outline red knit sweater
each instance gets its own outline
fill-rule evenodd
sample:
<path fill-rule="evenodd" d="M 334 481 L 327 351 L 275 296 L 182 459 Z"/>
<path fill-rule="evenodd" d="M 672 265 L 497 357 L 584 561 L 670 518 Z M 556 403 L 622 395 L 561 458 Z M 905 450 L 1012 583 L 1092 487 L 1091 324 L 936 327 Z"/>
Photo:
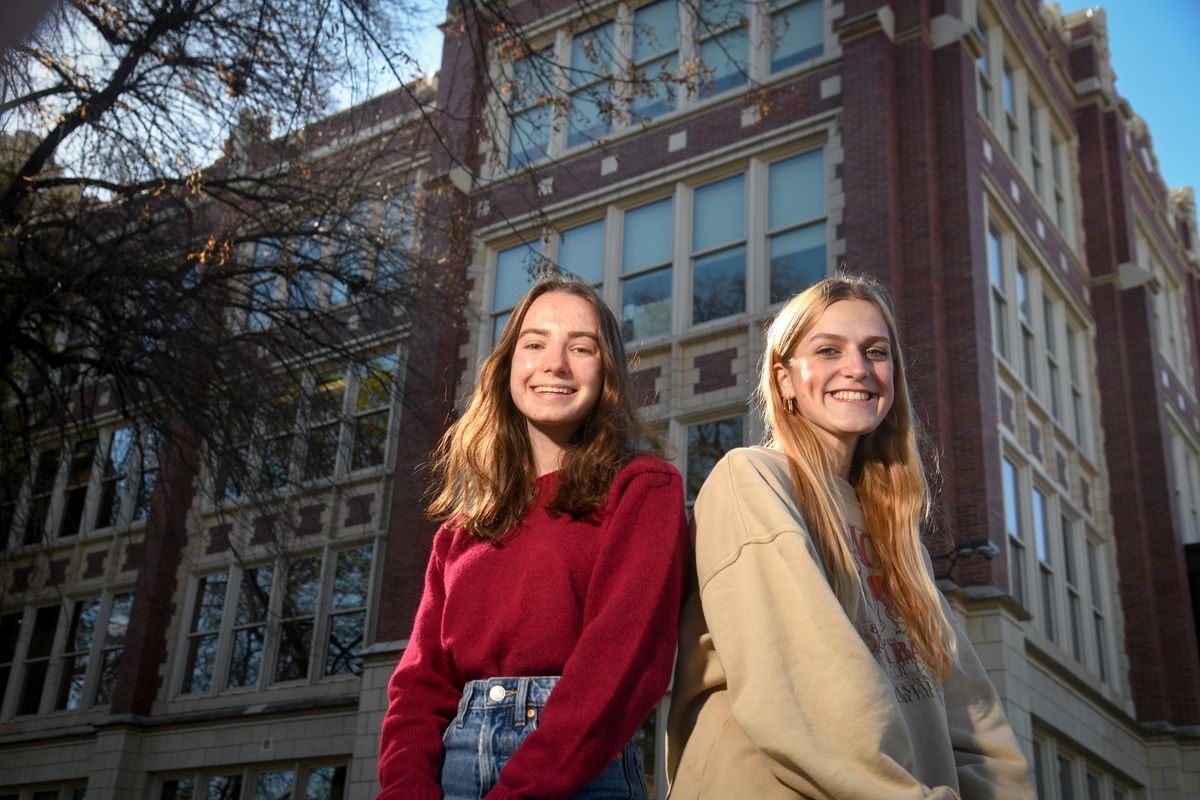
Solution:
<path fill-rule="evenodd" d="M 409 643 L 389 684 L 389 708 L 382 725 L 379 765 L 381 800 L 441 798 L 442 734 L 454 715 L 465 682 L 497 676 L 562 675 L 542 712 L 539 724 L 505 766 L 487 799 L 568 797 L 591 782 L 628 742 L 668 686 L 676 644 L 688 543 L 681 479 L 677 469 L 655 457 L 637 457 L 617 475 L 605 504 L 591 520 L 549 515 L 545 507 L 556 491 L 556 475 L 539 477 L 539 501 L 499 547 L 445 525 L 436 533 L 423 595 Z"/>

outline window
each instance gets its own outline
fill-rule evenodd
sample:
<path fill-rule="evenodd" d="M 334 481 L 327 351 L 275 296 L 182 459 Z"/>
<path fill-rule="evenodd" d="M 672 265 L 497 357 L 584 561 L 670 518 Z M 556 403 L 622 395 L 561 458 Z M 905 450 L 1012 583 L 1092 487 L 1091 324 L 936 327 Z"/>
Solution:
<path fill-rule="evenodd" d="M 22 544 L 29 545 L 39 543 L 42 538 L 50 511 L 54 488 L 59 468 L 60 451 L 56 448 L 44 450 L 38 455 L 36 472 L 32 489 L 32 498 L 26 514 Z"/>
<path fill-rule="evenodd" d="M 317 764 L 293 763 L 235 766 L 161 779 L 155 798 L 163 800 L 340 800 L 346 793 L 347 766 L 340 764 L 318 763 Z"/>
<path fill-rule="evenodd" d="M 1019 131 L 1017 113 L 1015 81 L 1012 67 L 1005 61 L 1003 68 L 1003 97 L 1006 126 L 1005 146 L 1011 156 L 1016 159 L 1018 155 Z"/>
<path fill-rule="evenodd" d="M 769 25 L 771 45 L 770 72 L 774 73 L 819 56 L 823 51 L 823 25 L 821 0 L 802 0 L 795 2 L 788 0 L 769 0 L 770 16 Z"/>
<path fill-rule="evenodd" d="M 308 406 L 308 426 L 306 442 L 306 456 L 304 476 L 306 480 L 332 477 L 336 468 L 340 428 L 341 411 L 344 403 L 346 384 L 344 373 L 337 371 L 319 373 L 315 378 Z"/>
<path fill-rule="evenodd" d="M 1006 527 L 1009 541 L 1009 577 L 1010 591 L 1014 599 L 1022 606 L 1028 606 L 1025 588 L 1025 566 L 1024 562 L 1025 544 L 1020 500 L 1017 468 L 1007 456 L 1002 459 L 1002 479 Z"/>
<path fill-rule="evenodd" d="M 493 330 L 493 342 L 497 341 L 513 309 L 533 283 L 536 276 L 541 268 L 541 261 L 537 251 L 531 245 L 521 244 L 501 251 L 497 254 L 492 308 Z"/>
<path fill-rule="evenodd" d="M 509 114 L 510 122 L 508 168 L 513 169 L 541 158 L 547 154 L 551 129 L 550 120 L 552 89 L 546 77 L 547 66 L 551 61 L 548 51 L 528 55 L 512 63 L 512 78 L 509 87 Z"/>
<path fill-rule="evenodd" d="M 572 37 L 569 76 L 569 108 L 567 146 L 570 147 L 600 138 L 610 132 L 613 109 L 612 72 L 615 59 L 615 23 L 609 22 Z"/>
<path fill-rule="evenodd" d="M 76 536 L 82 526 L 88 491 L 91 480 L 93 461 L 97 443 L 95 439 L 88 439 L 74 443 L 68 469 L 65 502 L 59 522 L 58 537 Z"/>
<path fill-rule="evenodd" d="M 353 416 L 350 470 L 358 470 L 383 465 L 385 460 L 392 403 L 394 377 L 397 369 L 397 358 L 395 352 L 388 352 L 374 357 L 355 367 L 355 403 Z"/>
<path fill-rule="evenodd" d="M 1071 761 L 1061 755 L 1056 758 L 1057 764 L 1057 775 L 1059 796 L 1065 800 L 1068 798 L 1074 800 L 1075 797 L 1073 785 L 1073 766 Z"/>
<path fill-rule="evenodd" d="M 1071 406 L 1074 440 L 1078 446 L 1086 452 L 1089 450 L 1090 436 L 1090 424 L 1084 392 L 1084 375 L 1085 352 L 1083 348 L 1085 340 L 1083 332 L 1079 331 L 1068 321 L 1066 329 L 1067 339 L 1066 343 L 1070 386 Z"/>
<path fill-rule="evenodd" d="M 663 235 L 664 231 L 672 230 L 673 199 L 668 198 L 626 212 L 624 216 L 624 242 L 622 264 L 622 330 L 625 339 L 636 341 L 671 331 L 672 237 Z"/>
<path fill-rule="evenodd" d="M 1008 303 L 1004 277 L 1004 262 L 1000 235 L 994 227 L 989 227 L 987 237 L 987 255 L 992 294 L 993 340 L 997 353 L 1006 360 L 1010 359 L 1007 329 Z"/>
<path fill-rule="evenodd" d="M 1096 653 L 1096 671 L 1102 681 L 1108 682 L 1110 678 L 1109 665 L 1107 626 L 1104 613 L 1104 588 L 1106 584 L 1102 582 L 1105 576 L 1098 546 L 1089 539 L 1087 543 L 1087 553 L 1093 625 Z"/>
<path fill-rule="evenodd" d="M 697 5 L 698 22 L 696 35 L 700 60 L 706 72 L 706 80 L 700 85 L 700 94 L 704 96 L 717 94 L 745 83 L 748 75 L 749 41 L 749 25 L 745 0 L 700 0 Z"/>
<path fill-rule="evenodd" d="M 598 288 L 603 284 L 605 220 L 601 219 L 565 230 L 560 236 L 557 260 L 557 264 L 560 270 L 574 275 Z"/>
<path fill-rule="evenodd" d="M 11 535 L 16 526 L 18 510 L 22 492 L 28 473 L 28 461 L 22 460 L 8 466 L 0 474 L 0 552 L 8 549 Z"/>
<path fill-rule="evenodd" d="M 738 175 L 696 189 L 693 196 L 692 261 L 693 292 L 692 323 L 696 324 L 745 311 L 746 241 L 744 175 Z"/>
<path fill-rule="evenodd" d="M 1068 603 L 1067 611 L 1070 630 L 1071 652 L 1073 657 L 1077 662 L 1084 663 L 1084 638 L 1082 616 L 1082 605 L 1079 576 L 1076 565 L 1076 523 L 1064 514 L 1061 518 L 1061 531 L 1064 577 Z"/>
<path fill-rule="evenodd" d="M 1169 426 L 1173 464 L 1171 484 L 1178 536 L 1183 544 L 1200 543 L 1200 453 L 1178 426 L 1173 423 Z"/>
<path fill-rule="evenodd" d="M 993 83 L 991 73 L 991 57 L 987 30 L 989 26 L 980 15 L 975 33 L 982 45 L 982 52 L 976 61 L 976 84 L 978 109 L 989 125 L 993 124 Z"/>
<path fill-rule="evenodd" d="M 58 605 L 39 608 L 34 612 L 30 639 L 26 647 L 21 688 L 18 698 L 16 714 L 20 716 L 36 714 L 40 711 L 45 683 L 47 678 L 60 610 Z"/>
<path fill-rule="evenodd" d="M 263 330 L 270 326 L 277 304 L 279 281 L 276 271 L 284 259 L 283 248 L 278 239 L 271 238 L 260 241 L 256 244 L 253 258 L 254 268 L 248 279 L 248 308 L 246 322 L 247 329 L 253 331 Z"/>
<path fill-rule="evenodd" d="M 1048 295 L 1043 295 L 1043 327 L 1045 339 L 1045 349 L 1048 384 L 1052 414 L 1055 419 L 1061 422 L 1063 418 L 1061 398 L 1059 357 L 1058 352 L 1058 316 L 1056 312 L 1055 303 Z"/>
<path fill-rule="evenodd" d="M 1027 104 L 1027 108 L 1029 127 L 1028 134 L 1031 176 L 1035 196 L 1043 202 L 1044 176 L 1044 168 L 1040 135 L 1041 128 L 1040 119 L 1042 112 L 1036 105 L 1032 96 L 1029 96 Z"/>
<path fill-rule="evenodd" d="M 259 474 L 259 485 L 265 490 L 276 490 L 286 485 L 289 480 L 291 456 L 293 448 L 293 428 L 296 417 L 296 402 L 294 394 L 288 393 L 276 398 L 274 405 L 267 412 L 263 422 L 264 434 Z"/>
<path fill-rule="evenodd" d="M 687 426 L 687 437 L 686 499 L 689 504 L 694 502 L 703 483 L 715 465 L 730 450 L 743 445 L 743 417 L 737 416 Z"/>
<path fill-rule="evenodd" d="M 276 684 L 308 683 L 327 677 L 362 673 L 360 652 L 365 639 L 373 549 L 370 544 L 307 555 L 289 555 L 272 562 L 244 567 L 233 565 L 229 571 L 198 577 L 193 591 L 192 620 L 188 634 L 180 693 L 184 695 L 209 694 L 220 688 L 232 690 L 263 689 Z"/>
<path fill-rule="evenodd" d="M 22 625 L 22 613 L 11 613 L 0 616 L 0 707 L 4 706 L 3 702 L 13 671 L 17 647 Z"/>
<path fill-rule="evenodd" d="M 1047 503 L 1045 493 L 1035 485 L 1032 491 L 1032 518 L 1040 580 L 1040 617 L 1043 631 L 1049 639 L 1056 639 L 1055 620 L 1055 579 L 1050 550 L 1050 535 L 1048 530 Z"/>
<path fill-rule="evenodd" d="M 118 524 L 121 519 L 121 504 L 128 492 L 130 475 L 134 453 L 136 437 L 133 428 L 128 426 L 114 430 L 109 439 L 105 455 L 102 460 L 102 475 L 100 489 L 100 499 L 95 524 L 95 528 L 103 528 Z"/>
<path fill-rule="evenodd" d="M 126 593 L 81 599 L 75 603 L 61 659 L 62 663 L 55 710 L 77 710 L 91 706 L 101 706 L 111 704 L 125 638 L 132 609 L 133 593 Z"/>
<path fill-rule="evenodd" d="M 678 93 L 675 85 L 678 71 L 679 27 L 677 0 L 658 0 L 635 10 L 633 26 L 633 67 L 637 80 L 630 110 L 636 119 L 649 119 L 663 114 L 675 108 Z"/>
<path fill-rule="evenodd" d="M 768 169 L 768 230 L 770 274 L 769 304 L 782 302 L 824 277 L 827 271 L 824 190 L 824 167 L 823 150 L 818 149 L 804 154 L 772 163 Z"/>
<path fill-rule="evenodd" d="M 1183 385 L 1191 386 L 1192 366 L 1190 360 L 1189 333 L 1186 312 L 1186 301 L 1182 286 L 1171 271 L 1155 258 L 1151 261 L 1153 273 L 1158 279 L 1160 289 L 1154 296 L 1154 309 L 1158 347 L 1160 353 Z"/>
<path fill-rule="evenodd" d="M 1073 231 L 1068 222 L 1067 202 L 1068 168 L 1070 156 L 1068 145 L 1054 134 L 1051 141 L 1051 168 L 1054 196 L 1054 218 L 1059 229 L 1066 233 L 1069 241 L 1073 241 Z"/>
<path fill-rule="evenodd" d="M 1035 392 L 1037 387 L 1034 354 L 1036 349 L 1033 326 L 1031 291 L 1029 273 L 1025 265 L 1018 259 L 1016 273 L 1016 289 L 1018 318 L 1022 347 L 1022 360 L 1021 365 L 1024 380 L 1030 391 Z"/>

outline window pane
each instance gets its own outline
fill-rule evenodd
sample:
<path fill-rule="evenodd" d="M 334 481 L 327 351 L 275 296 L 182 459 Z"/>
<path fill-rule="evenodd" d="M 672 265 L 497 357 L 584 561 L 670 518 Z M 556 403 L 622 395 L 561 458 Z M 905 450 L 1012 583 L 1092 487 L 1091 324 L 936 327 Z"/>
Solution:
<path fill-rule="evenodd" d="M 694 265 L 693 310 L 692 323 L 696 324 L 709 320 L 743 312 L 745 308 L 745 245 L 716 252 L 696 260 Z"/>
<path fill-rule="evenodd" d="M 770 280 L 770 303 L 782 302 L 826 276 L 826 256 L 825 223 L 818 223 L 773 236 L 770 240 L 771 273 Z"/>
<path fill-rule="evenodd" d="M 769 206 L 768 213 L 768 228 L 772 231 L 823 216 L 825 212 L 824 199 L 824 173 L 823 150 L 817 149 L 795 157 L 773 163 L 769 166 L 768 181 Z"/>
<path fill-rule="evenodd" d="M 242 775 L 227 775 L 209 777 L 206 794 L 207 800 L 240 800 L 241 796 L 242 780 Z"/>
<path fill-rule="evenodd" d="M 1043 492 L 1035 487 L 1032 493 L 1032 510 L 1035 538 L 1036 553 L 1039 561 L 1050 562 L 1048 547 L 1046 523 L 1045 498 Z"/>
<path fill-rule="evenodd" d="M 692 248 L 694 252 L 704 251 L 721 245 L 742 241 L 745 237 L 744 212 L 744 175 L 737 175 L 696 189 L 694 195 Z"/>
<path fill-rule="evenodd" d="M 302 680 L 308 677 L 312 640 L 313 624 L 312 620 L 295 620 L 285 622 L 281 625 L 279 650 L 274 679 L 277 682 Z"/>
<path fill-rule="evenodd" d="M 728 451 L 742 445 L 743 433 L 743 417 L 734 417 L 726 419 L 694 425 L 688 427 L 687 479 L 686 493 L 688 502 L 694 502 L 703 483 L 719 459 Z"/>
<path fill-rule="evenodd" d="M 672 200 L 669 198 L 625 212 L 624 222 L 622 272 L 626 274 L 651 266 L 668 263 L 672 260 Z"/>
<path fill-rule="evenodd" d="M 53 644 L 60 610 L 59 606 L 49 606 L 38 609 L 35 616 L 34 627 L 27 649 L 25 671 L 17 712 L 18 715 L 36 714 L 39 709 L 49 664 L 49 657 Z"/>
<path fill-rule="evenodd" d="M 197 632 L 215 629 L 219 627 L 222 613 L 228 576 L 224 573 L 219 573 L 214 575 L 206 576 L 199 580 L 197 605 L 194 613 L 192 630 Z"/>
<path fill-rule="evenodd" d="M 572 41 L 569 82 L 572 87 L 578 87 L 610 74 L 614 53 L 614 24 L 610 22 L 596 27 L 588 31 L 576 34 Z"/>
<path fill-rule="evenodd" d="M 160 796 L 161 800 L 191 800 L 194 796 L 194 778 L 182 778 L 180 779 L 164 781 Z"/>
<path fill-rule="evenodd" d="M 656 55 L 675 50 L 678 46 L 679 37 L 677 8 L 675 0 L 661 0 L 640 8 L 635 12 L 633 38 L 633 60 L 639 64 Z"/>
<path fill-rule="evenodd" d="M 330 619 L 330 634 L 325 663 L 325 675 L 329 676 L 348 673 L 361 674 L 362 668 L 359 653 L 363 642 L 365 626 L 365 610 L 334 615 Z"/>
<path fill-rule="evenodd" d="M 700 91 L 701 95 L 714 95 L 745 83 L 748 69 L 748 31 L 746 27 L 739 26 L 707 41 L 702 42 L 699 49 L 701 62 L 707 71 L 706 82 L 701 85 Z"/>
<path fill-rule="evenodd" d="M 73 710 L 81 707 L 83 700 L 83 692 L 89 658 L 87 654 L 64 658 L 59 692 L 55 708 L 59 710 Z"/>
<path fill-rule="evenodd" d="M 389 411 L 385 410 L 375 413 L 361 416 L 356 419 L 351 469 L 355 470 L 382 464 L 384 460 L 387 439 Z"/>
<path fill-rule="evenodd" d="M 234 631 L 228 681 L 228 687 L 233 688 L 257 685 L 261 667 L 265 635 L 265 626 L 256 626 Z"/>
<path fill-rule="evenodd" d="M 1021 530 L 1019 518 L 1017 491 L 1017 477 L 1015 465 L 1005 457 L 1002 462 L 1002 477 L 1006 526 L 1007 532 L 1021 539 Z"/>
<path fill-rule="evenodd" d="M 311 615 L 315 613 L 320 574 L 320 559 L 316 557 L 294 559 L 287 567 L 286 593 L 283 602 L 283 616 L 287 618 L 304 615 Z"/>
<path fill-rule="evenodd" d="M 673 109 L 678 90 L 677 64 L 675 54 L 653 60 L 638 70 L 634 96 L 631 102 L 631 110 L 635 118 L 640 120 L 653 118 Z"/>
<path fill-rule="evenodd" d="M 804 0 L 797 4 L 771 12 L 770 27 L 772 45 L 771 72 L 778 71 L 820 55 L 823 49 L 823 25 L 820 0 Z M 783 5 L 772 1 L 771 6 Z"/>
<path fill-rule="evenodd" d="M 569 147 L 601 138 L 611 130 L 610 122 L 613 111 L 612 91 L 605 80 L 576 91 L 570 96 L 570 110 L 568 126 L 567 145 Z"/>
<path fill-rule="evenodd" d="M 336 611 L 348 608 L 362 607 L 366 605 L 371 562 L 371 547 L 365 547 L 338 552 L 332 597 L 332 609 Z"/>
<path fill-rule="evenodd" d="M 101 658 L 100 673 L 97 683 L 96 694 L 94 701 L 94 705 L 106 705 L 111 703 L 115 686 L 122 653 L 121 649 L 105 650 Z"/>
<path fill-rule="evenodd" d="M 512 115 L 511 120 L 510 145 L 508 168 L 512 169 L 537 160 L 547 155 L 550 130 L 550 105 L 545 104 Z"/>
<path fill-rule="evenodd" d="M 626 280 L 623 285 L 622 330 L 624 339 L 635 341 L 670 331 L 671 279 L 671 267 Z"/>
<path fill-rule="evenodd" d="M 536 251 L 528 245 L 519 245 L 499 252 L 497 256 L 496 278 L 493 310 L 499 310 L 514 307 L 532 284 L 538 263 L 538 257 Z"/>
<path fill-rule="evenodd" d="M 346 768 L 342 766 L 327 766 L 310 769 L 306 786 L 305 800 L 343 800 L 346 775 Z"/>
<path fill-rule="evenodd" d="M 188 656 L 182 690 L 183 694 L 207 692 L 211 688 L 213 669 L 215 659 L 217 643 L 217 634 L 211 634 L 190 639 Z"/>
<path fill-rule="evenodd" d="M 572 274 L 591 284 L 599 284 L 603 278 L 604 254 L 604 220 L 597 221 L 566 230 L 562 234 L 558 254 L 558 265 L 561 270 Z"/>
<path fill-rule="evenodd" d="M 294 781 L 294 776 L 292 770 L 277 770 L 279 771 L 259 772 L 256 777 L 255 790 L 255 800 L 290 800 Z"/>

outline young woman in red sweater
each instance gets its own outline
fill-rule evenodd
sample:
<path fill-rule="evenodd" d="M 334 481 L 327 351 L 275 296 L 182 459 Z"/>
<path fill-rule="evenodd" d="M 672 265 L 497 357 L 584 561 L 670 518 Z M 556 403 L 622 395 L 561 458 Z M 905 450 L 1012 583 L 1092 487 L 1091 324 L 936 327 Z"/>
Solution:
<path fill-rule="evenodd" d="M 688 542 L 680 474 L 660 457 L 659 440 L 637 415 L 618 321 L 593 289 L 579 280 L 551 276 L 538 282 L 515 308 L 493 352 L 485 360 L 467 410 L 447 431 L 434 455 L 430 515 L 444 521 L 435 537 L 423 595 L 409 644 L 389 684 L 389 708 L 381 730 L 380 798 L 645 798 L 640 758 L 631 738 L 667 688 L 675 649 Z"/>

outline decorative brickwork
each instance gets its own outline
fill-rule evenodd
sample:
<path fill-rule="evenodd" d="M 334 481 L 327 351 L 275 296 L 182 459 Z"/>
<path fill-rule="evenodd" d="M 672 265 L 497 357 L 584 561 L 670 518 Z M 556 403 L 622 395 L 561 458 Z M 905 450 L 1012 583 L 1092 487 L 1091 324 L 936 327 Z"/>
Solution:
<path fill-rule="evenodd" d="M 717 352 L 696 356 L 694 360 L 695 365 L 699 372 L 699 380 L 693 385 L 693 393 L 698 394 L 735 386 L 738 380 L 732 370 L 732 363 L 737 354 L 737 348 L 728 348 Z"/>
<path fill-rule="evenodd" d="M 375 498 L 373 494 L 364 494 L 347 498 L 346 502 L 347 512 L 343 525 L 347 527 L 370 523 L 372 518 L 371 507 Z"/>
<path fill-rule="evenodd" d="M 229 538 L 233 528 L 232 524 L 224 524 L 209 528 L 209 543 L 206 552 L 211 554 L 228 551 L 230 547 L 230 543 Z"/>
<path fill-rule="evenodd" d="M 656 381 L 661 376 L 662 368 L 657 366 L 631 373 L 632 389 L 640 407 L 645 407 L 657 404 L 661 398 L 656 388 Z"/>
<path fill-rule="evenodd" d="M 302 537 L 320 533 L 323 529 L 321 518 L 325 508 L 325 504 L 314 504 L 316 505 L 306 506 L 299 510 L 299 520 L 295 528 L 295 535 Z"/>

